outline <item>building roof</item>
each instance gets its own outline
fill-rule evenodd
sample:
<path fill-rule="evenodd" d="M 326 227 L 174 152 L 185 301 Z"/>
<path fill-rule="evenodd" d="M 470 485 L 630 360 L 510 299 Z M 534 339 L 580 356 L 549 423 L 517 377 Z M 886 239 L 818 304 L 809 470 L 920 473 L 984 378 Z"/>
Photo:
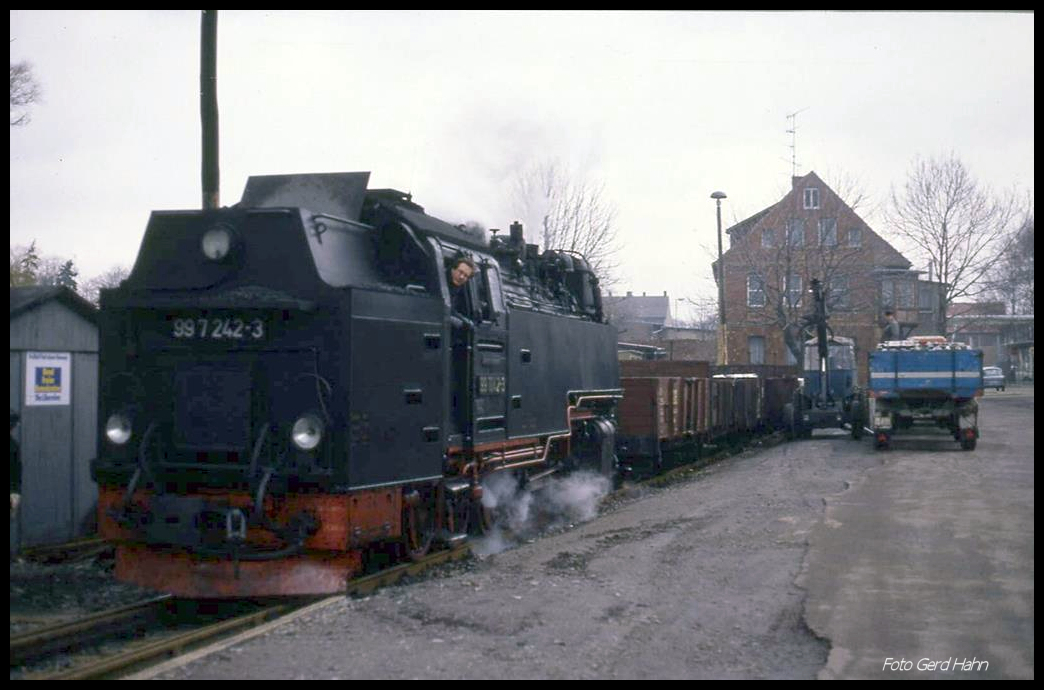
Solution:
<path fill-rule="evenodd" d="M 604 308 L 619 322 L 628 321 L 664 325 L 670 317 L 670 300 L 666 294 L 658 296 L 635 296 L 629 293 L 625 296 L 618 296 L 608 295 L 603 298 Z"/>
<path fill-rule="evenodd" d="M 1006 314 L 1006 305 L 1002 302 L 978 302 L 974 303 L 954 302 L 949 305 L 948 314 L 950 318 L 961 316 L 994 316 Z"/>
<path fill-rule="evenodd" d="M 10 287 L 10 318 L 12 319 L 49 301 L 56 300 L 63 304 L 91 322 L 96 324 L 98 311 L 94 305 L 69 288 L 60 286 L 24 286 L 24 287 Z"/>
<path fill-rule="evenodd" d="M 770 206 L 742 221 L 730 227 L 725 230 L 726 234 L 731 235 L 735 233 L 737 237 L 741 237 L 747 233 L 753 226 L 776 207 L 778 203 Z"/>
<path fill-rule="evenodd" d="M 802 189 L 811 185 L 826 190 L 860 221 L 861 227 L 875 239 L 872 248 L 875 266 L 881 268 L 909 269 L 913 264 L 890 244 L 879 235 L 813 171 L 801 177 L 792 177 L 792 189 L 782 199 L 726 230 L 735 242 L 746 235 L 775 210 L 781 207 L 786 208 L 788 203 L 797 206 L 793 199 Z M 864 246 L 869 246 L 867 237 L 864 241 Z"/>

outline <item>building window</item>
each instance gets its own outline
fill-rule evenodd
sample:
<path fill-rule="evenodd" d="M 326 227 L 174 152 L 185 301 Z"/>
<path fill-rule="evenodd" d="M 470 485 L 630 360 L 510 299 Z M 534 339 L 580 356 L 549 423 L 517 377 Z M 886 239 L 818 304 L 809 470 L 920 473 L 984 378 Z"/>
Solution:
<path fill-rule="evenodd" d="M 861 237 L 862 235 L 860 227 L 851 227 L 848 231 L 848 247 L 861 247 Z"/>
<path fill-rule="evenodd" d="M 764 248 L 770 248 L 775 246 L 774 230 L 767 228 L 762 230 L 761 237 L 761 246 Z"/>
<path fill-rule="evenodd" d="M 749 364 L 765 364 L 765 338 L 761 336 L 748 336 Z"/>
<path fill-rule="evenodd" d="M 914 286 L 911 281 L 886 279 L 881 282 L 881 290 L 882 306 L 903 309 L 911 309 L 915 308 L 915 303 Z"/>
<path fill-rule="evenodd" d="M 895 286 L 896 302 L 895 306 L 898 308 L 911 309 L 915 307 L 913 283 L 907 281 L 897 281 Z"/>
<path fill-rule="evenodd" d="M 881 303 L 884 308 L 894 308 L 894 288 L 893 281 L 889 280 L 883 280 L 881 284 Z"/>
<path fill-rule="evenodd" d="M 804 247 L 804 219 L 794 219 L 789 222 L 787 241 L 789 247 Z"/>
<path fill-rule="evenodd" d="M 762 278 L 756 274 L 752 274 L 748 275 L 747 286 L 747 303 L 748 307 L 763 307 L 765 304 L 765 297 L 764 282 Z"/>
<path fill-rule="evenodd" d="M 806 188 L 804 191 L 804 209 L 820 209 L 819 192 L 818 188 Z"/>
<path fill-rule="evenodd" d="M 837 222 L 835 218 L 827 218 L 819 220 L 819 231 L 820 245 L 826 247 L 832 247 L 837 245 Z"/>
<path fill-rule="evenodd" d="M 829 294 L 828 303 L 830 307 L 837 309 L 845 309 L 849 307 L 849 280 L 848 276 L 833 276 L 828 286 Z"/>
<path fill-rule="evenodd" d="M 936 295 L 934 289 L 924 284 L 919 285 L 918 296 L 918 307 L 920 312 L 933 312 L 935 307 L 935 301 Z"/>
<path fill-rule="evenodd" d="M 800 276 L 792 273 L 787 276 L 785 289 L 788 306 L 795 307 L 800 304 L 802 292 L 802 280 Z"/>

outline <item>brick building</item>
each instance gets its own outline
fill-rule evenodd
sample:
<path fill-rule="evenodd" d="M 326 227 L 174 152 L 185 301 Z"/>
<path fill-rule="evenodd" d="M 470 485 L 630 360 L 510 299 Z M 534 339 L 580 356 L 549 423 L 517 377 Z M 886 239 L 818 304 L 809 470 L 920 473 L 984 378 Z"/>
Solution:
<path fill-rule="evenodd" d="M 802 330 L 801 317 L 812 310 L 810 284 L 816 278 L 824 285 L 833 334 L 855 339 L 860 382 L 865 382 L 869 351 L 879 342 L 884 307 L 893 307 L 906 334 L 929 334 L 939 332 L 939 283 L 920 280 L 918 271 L 911 270 L 911 262 L 875 232 L 870 226 L 813 172 L 792 179 L 792 189 L 780 201 L 728 229 L 729 249 L 724 254 L 727 364 L 793 365 L 808 334 Z M 717 260 L 713 265 L 716 281 L 720 274 Z"/>

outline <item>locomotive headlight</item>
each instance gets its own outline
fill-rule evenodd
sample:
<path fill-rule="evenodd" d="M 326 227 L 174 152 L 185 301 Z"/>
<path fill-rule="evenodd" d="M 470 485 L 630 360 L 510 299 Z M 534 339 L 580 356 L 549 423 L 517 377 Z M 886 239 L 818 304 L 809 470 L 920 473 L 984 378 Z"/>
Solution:
<path fill-rule="evenodd" d="M 324 431 L 324 425 L 320 418 L 314 414 L 307 413 L 300 416 L 295 422 L 292 428 L 291 435 L 292 441 L 299 449 L 307 451 L 315 449 L 319 444 L 322 439 Z"/>
<path fill-rule="evenodd" d="M 223 225 L 216 225 L 205 232 L 201 241 L 201 246 L 203 254 L 209 259 L 213 261 L 221 261 L 225 259 L 231 251 L 233 244 L 233 234 L 230 227 Z"/>
<path fill-rule="evenodd" d="M 105 434 L 109 441 L 115 445 L 123 445 L 127 443 L 131 437 L 132 433 L 132 426 L 129 417 L 122 413 L 114 413 L 108 418 L 105 428 Z"/>

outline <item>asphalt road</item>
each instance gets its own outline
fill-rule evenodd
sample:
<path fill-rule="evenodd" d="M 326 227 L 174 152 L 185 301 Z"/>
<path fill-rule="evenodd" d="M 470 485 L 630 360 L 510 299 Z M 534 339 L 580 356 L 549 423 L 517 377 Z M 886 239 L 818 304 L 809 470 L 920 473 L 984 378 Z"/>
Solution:
<path fill-rule="evenodd" d="M 342 599 L 267 633 L 224 646 L 189 663 L 165 668 L 157 676 L 166 679 L 529 678 L 1033 678 L 1033 538 L 1032 391 L 987 394 L 982 406 L 982 438 L 976 452 L 961 452 L 953 440 L 897 441 L 890 452 L 874 453 L 868 439 L 856 443 L 838 432 L 818 432 L 814 439 L 745 452 L 657 489 L 643 489 L 609 502 L 597 517 L 408 585 L 390 588 L 364 599 Z M 933 672 L 916 669 L 922 658 L 937 664 Z"/>
<path fill-rule="evenodd" d="M 868 472 L 847 492 L 829 500 L 824 519 L 813 532 L 802 582 L 807 589 L 806 620 L 817 633 L 831 641 L 831 652 L 820 678 L 1034 678 L 1034 530 L 1033 389 L 1010 388 L 1003 393 L 988 391 L 980 406 L 981 437 L 975 451 L 961 452 L 953 440 L 909 440 L 897 435 L 893 451 L 881 453 L 884 465 Z"/>

